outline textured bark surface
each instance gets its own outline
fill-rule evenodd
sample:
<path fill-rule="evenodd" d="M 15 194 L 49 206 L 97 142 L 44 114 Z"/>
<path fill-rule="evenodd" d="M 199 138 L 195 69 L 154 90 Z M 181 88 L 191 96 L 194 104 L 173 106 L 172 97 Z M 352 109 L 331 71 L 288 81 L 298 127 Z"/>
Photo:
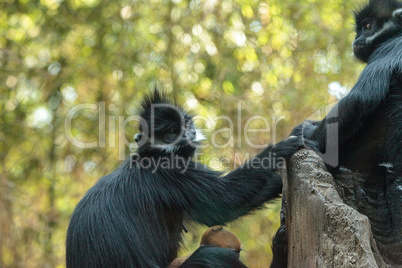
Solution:
<path fill-rule="evenodd" d="M 334 179 L 327 170 L 323 162 L 313 151 L 301 150 L 291 158 L 287 172 L 287 176 L 283 176 L 284 182 L 284 191 L 283 196 L 286 203 L 283 205 L 288 245 L 288 267 L 391 267 L 384 262 L 377 248 L 368 218 L 344 202 L 338 193 L 339 187 L 335 184 Z"/>

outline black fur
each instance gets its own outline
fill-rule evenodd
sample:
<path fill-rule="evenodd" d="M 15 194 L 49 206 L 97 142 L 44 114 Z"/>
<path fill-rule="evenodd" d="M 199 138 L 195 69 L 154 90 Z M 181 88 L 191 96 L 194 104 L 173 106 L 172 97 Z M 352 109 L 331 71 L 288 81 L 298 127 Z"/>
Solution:
<path fill-rule="evenodd" d="M 273 240 L 272 250 L 273 252 L 273 259 L 270 268 L 286 268 L 287 266 L 287 251 L 288 253 L 286 229 L 285 225 L 281 225 L 277 231 Z"/>
<path fill-rule="evenodd" d="M 244 165 L 225 175 L 191 160 L 197 144 L 197 132 L 191 121 L 191 116 L 181 109 L 175 114 L 172 107 L 156 107 L 153 115 L 151 111 L 154 104 L 172 104 L 169 100 L 156 90 L 153 95 L 146 98 L 142 104 L 141 119 L 141 134 L 136 136 L 136 140 L 139 144 L 138 154 L 125 162 L 114 172 L 100 179 L 86 194 L 78 204 L 72 216 L 67 234 L 67 267 L 166 267 L 176 256 L 182 240 L 183 220 L 188 219 L 208 226 L 221 225 L 234 220 L 254 210 L 262 207 L 263 203 L 278 197 L 282 189 L 281 177 L 275 171 L 275 166 L 270 169 L 259 166 Z M 301 139 L 293 138 L 279 143 L 275 146 L 270 146 L 249 162 L 259 160 L 272 156 L 290 158 L 301 146 Z M 232 255 L 224 249 L 203 247 L 193 258 L 197 266 L 203 256 L 208 266 L 213 258 L 217 257 L 217 262 L 223 262 Z M 241 267 L 237 258 L 233 259 L 234 267 Z M 175 136 L 178 142 L 173 146 L 169 143 Z M 157 165 L 162 159 L 167 166 Z M 144 161 L 149 161 L 150 167 L 145 167 Z M 188 260 L 186 268 L 192 263 Z"/>

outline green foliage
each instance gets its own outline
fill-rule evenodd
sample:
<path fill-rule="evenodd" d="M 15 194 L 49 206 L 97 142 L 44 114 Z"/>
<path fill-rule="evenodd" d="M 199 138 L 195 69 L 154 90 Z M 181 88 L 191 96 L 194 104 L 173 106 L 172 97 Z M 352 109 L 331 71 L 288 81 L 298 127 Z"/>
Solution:
<path fill-rule="evenodd" d="M 252 115 L 264 115 L 273 124 L 272 117 L 281 118 L 274 131 L 252 134 L 254 144 L 274 142 L 286 137 L 294 126 L 323 106 L 336 100 L 327 92 L 330 84 L 350 88 L 363 67 L 352 58 L 351 44 L 353 36 L 351 12 L 353 1 L 327 0 L 299 0 L 262 2 L 253 0 L 173 0 L 130 1 L 92 0 L 4 0 L 0 6 L 0 267 L 64 267 L 64 236 L 70 216 L 76 204 L 87 190 L 99 177 L 110 172 L 121 163 L 120 156 L 130 153 L 129 145 L 120 149 L 125 137 L 130 143 L 135 130 L 134 122 L 130 122 L 124 132 L 118 130 L 119 123 L 135 113 L 139 98 L 156 84 L 172 95 L 179 103 L 185 103 L 198 114 L 210 117 L 224 115 L 233 119 L 233 130 L 244 126 Z M 230 224 L 230 230 L 240 237 L 243 243 L 243 258 L 250 267 L 267 267 L 271 257 L 271 240 L 279 224 L 279 202 L 265 210 Z M 209 147 L 202 150 L 209 156 L 230 158 L 231 166 L 238 163 L 233 154 L 256 154 L 260 149 L 255 149 L 245 143 L 243 131 L 227 131 L 218 133 L 215 138 L 221 145 L 233 140 L 234 146 L 220 149 Z M 83 109 L 74 117 L 71 132 L 76 139 L 87 142 L 98 142 L 98 147 L 85 149 L 74 146 L 66 136 L 65 119 L 72 108 L 85 103 L 105 105 L 105 127 L 100 127 L 99 110 Z M 181 254 L 186 254 L 196 247 L 204 227 L 192 226 L 186 238 L 186 247 Z M 231 127 L 223 119 L 212 126 L 212 130 Z M 99 139 L 99 133 L 105 134 L 105 142 Z M 254 122 L 255 127 L 264 127 L 261 122 Z M 241 118 L 238 118 L 238 106 L 241 105 Z"/>

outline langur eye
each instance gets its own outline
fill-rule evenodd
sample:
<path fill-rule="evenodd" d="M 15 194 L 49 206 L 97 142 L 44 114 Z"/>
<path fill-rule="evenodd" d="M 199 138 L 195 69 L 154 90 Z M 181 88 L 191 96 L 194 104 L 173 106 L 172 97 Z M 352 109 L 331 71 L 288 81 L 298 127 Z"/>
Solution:
<path fill-rule="evenodd" d="M 371 29 L 372 28 L 372 24 L 370 23 L 365 23 L 364 26 L 364 30 L 367 31 Z"/>

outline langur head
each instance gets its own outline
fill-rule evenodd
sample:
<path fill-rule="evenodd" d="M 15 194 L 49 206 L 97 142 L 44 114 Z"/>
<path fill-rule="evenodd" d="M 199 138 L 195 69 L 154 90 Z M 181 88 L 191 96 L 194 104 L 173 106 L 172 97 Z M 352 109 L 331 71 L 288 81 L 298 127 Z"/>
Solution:
<path fill-rule="evenodd" d="M 135 135 L 135 140 L 138 145 L 138 152 L 140 155 L 153 156 L 172 154 L 184 157 L 192 157 L 198 145 L 204 138 L 203 134 L 195 127 L 192 119 L 193 117 L 182 108 L 176 105 L 163 93 L 155 89 L 152 93 L 148 95 L 142 100 L 139 115 L 140 120 L 139 127 L 140 133 Z"/>

